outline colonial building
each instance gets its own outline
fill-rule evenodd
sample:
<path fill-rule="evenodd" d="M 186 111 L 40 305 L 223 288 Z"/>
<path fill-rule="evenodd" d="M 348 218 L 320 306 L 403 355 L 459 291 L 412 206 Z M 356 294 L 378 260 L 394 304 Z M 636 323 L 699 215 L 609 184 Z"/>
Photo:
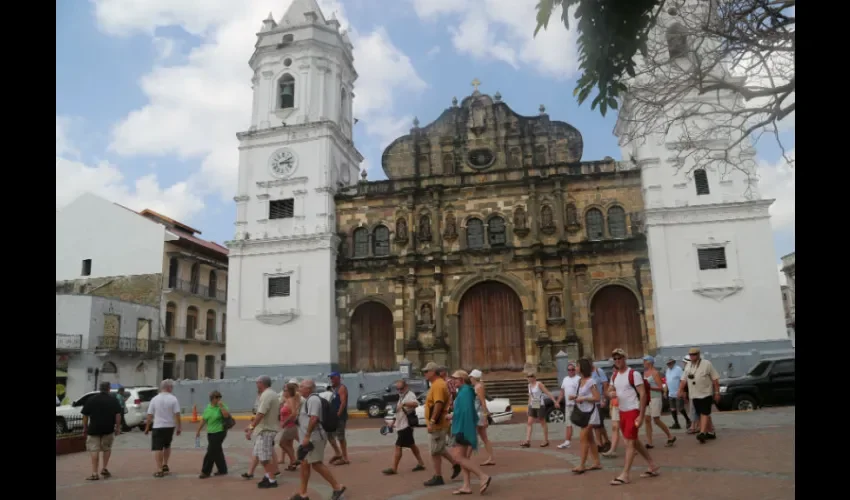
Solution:
<path fill-rule="evenodd" d="M 795 251 L 782 257 L 782 269 L 785 279 L 785 283 L 782 287 L 782 293 L 786 324 L 788 331 L 793 343 L 795 340 L 796 318 L 795 303 Z"/>

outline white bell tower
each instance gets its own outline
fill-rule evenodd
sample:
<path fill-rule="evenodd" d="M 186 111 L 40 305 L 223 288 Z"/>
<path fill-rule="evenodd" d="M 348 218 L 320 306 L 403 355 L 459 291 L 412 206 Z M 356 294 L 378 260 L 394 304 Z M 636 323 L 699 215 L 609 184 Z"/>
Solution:
<path fill-rule="evenodd" d="M 356 184 L 362 157 L 352 143 L 352 116 L 353 84 L 356 79 L 350 39 L 335 18 L 326 19 L 315 0 L 294 0 L 279 23 L 270 14 L 261 27 L 249 64 L 254 71 L 251 128 L 238 134 L 240 155 L 234 240 L 230 242 L 226 367 L 227 377 L 267 375 L 306 375 L 335 369 L 338 361 L 336 306 L 334 302 L 337 245 L 334 195 L 338 189 Z"/>
<path fill-rule="evenodd" d="M 774 200 L 760 198 L 754 160 L 755 152 L 748 139 L 730 148 L 741 137 L 743 129 L 725 130 L 694 117 L 663 132 L 660 127 L 647 127 L 647 101 L 659 101 L 658 92 L 675 93 L 667 76 L 689 71 L 696 50 L 683 25 L 699 25 L 680 16 L 700 16 L 711 2 L 686 0 L 672 3 L 659 18 L 658 26 L 648 44 L 653 66 L 668 70 L 654 72 L 655 81 L 645 79 L 646 62 L 630 82 L 615 130 L 620 142 L 623 160 L 634 160 L 641 167 L 645 215 L 644 225 L 647 236 L 652 278 L 657 347 L 657 355 L 678 355 L 686 347 L 699 346 L 714 353 L 791 348 L 786 334 L 772 230 L 768 210 Z M 722 90 L 699 94 L 693 91 L 681 97 L 663 111 L 667 117 L 684 116 L 684 109 L 733 109 L 741 107 L 736 94 Z M 741 78 L 729 74 L 726 65 L 720 64 L 715 69 L 716 76 L 727 81 Z M 720 162 L 704 156 L 708 150 L 729 152 Z"/>

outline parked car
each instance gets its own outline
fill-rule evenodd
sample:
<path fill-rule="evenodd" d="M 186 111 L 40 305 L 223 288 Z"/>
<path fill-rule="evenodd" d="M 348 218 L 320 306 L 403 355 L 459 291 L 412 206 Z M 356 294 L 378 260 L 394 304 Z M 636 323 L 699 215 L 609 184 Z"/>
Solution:
<path fill-rule="evenodd" d="M 158 393 L 158 389 L 154 387 L 125 387 L 126 399 L 125 421 L 128 427 L 125 431 L 137 427 L 144 431 L 144 424 L 150 400 Z M 86 394 L 68 405 L 61 405 L 56 407 L 56 433 L 59 434 L 82 429 L 82 409 L 89 398 L 98 393 L 97 390 Z M 115 388 L 110 391 L 113 396 L 118 392 Z"/>
<path fill-rule="evenodd" d="M 731 378 L 727 378 L 719 380 L 721 397 L 717 405 L 720 410 L 752 410 L 758 407 L 765 406 L 791 404 L 795 404 L 795 357 L 778 357 L 760 360 L 745 376 Z"/>
<path fill-rule="evenodd" d="M 366 411 L 369 417 L 374 418 L 379 418 L 385 414 L 387 405 L 394 407 L 398 401 L 399 397 L 395 384 L 390 384 L 384 390 L 364 393 L 357 399 L 356 406 L 359 411 Z M 427 392 L 428 388 L 428 382 L 424 379 L 408 379 L 407 384 L 417 397 Z"/>
<path fill-rule="evenodd" d="M 495 398 L 485 397 L 488 411 L 491 415 L 494 424 L 509 423 L 513 416 L 513 412 L 509 400 L 502 398 Z M 428 393 L 421 393 L 417 399 L 419 405 L 415 410 L 418 421 L 411 426 L 417 426 L 426 427 L 427 423 L 425 419 L 425 410 L 424 403 Z M 395 420 L 395 408 L 397 404 L 397 398 L 396 403 L 390 404 L 385 407 L 385 422 L 391 426 Z"/>

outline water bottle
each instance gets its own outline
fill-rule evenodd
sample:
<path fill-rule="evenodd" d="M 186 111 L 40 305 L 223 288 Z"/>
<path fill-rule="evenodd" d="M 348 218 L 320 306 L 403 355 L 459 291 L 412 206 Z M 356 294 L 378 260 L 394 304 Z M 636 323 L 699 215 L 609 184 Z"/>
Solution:
<path fill-rule="evenodd" d="M 195 441 L 195 448 L 199 448 L 201 447 L 200 436 L 196 436 Z"/>

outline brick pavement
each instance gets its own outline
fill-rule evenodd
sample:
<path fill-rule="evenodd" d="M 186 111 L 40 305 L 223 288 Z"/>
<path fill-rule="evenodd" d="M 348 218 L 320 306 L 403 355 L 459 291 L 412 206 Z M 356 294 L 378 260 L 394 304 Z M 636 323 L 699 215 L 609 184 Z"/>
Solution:
<path fill-rule="evenodd" d="M 655 448 L 652 454 L 662 467 L 662 475 L 651 480 L 637 477 L 645 468 L 640 458 L 636 460 L 631 485 L 617 488 L 618 498 L 663 498 L 732 499 L 753 496 L 769 499 L 794 499 L 794 407 L 715 416 L 719 439 L 701 446 L 693 437 L 677 432 L 679 440 L 674 448 Z M 87 453 L 57 457 L 57 499 L 127 498 L 160 500 L 165 496 L 190 499 L 229 499 L 246 493 L 269 498 L 289 498 L 297 486 L 297 473 L 283 472 L 279 489 L 269 491 L 257 490 L 254 481 L 245 481 L 238 476 L 246 470 L 250 459 L 250 443 L 238 432 L 228 437 L 226 444 L 230 475 L 202 480 L 197 478 L 203 451 L 194 449 L 194 433 L 186 433 L 175 441 L 170 477 L 159 479 L 152 478 L 154 466 L 147 439 L 139 432 L 120 437 L 110 465 L 114 478 L 92 482 L 85 481 L 90 466 Z M 563 426 L 553 427 L 550 434 L 552 447 L 521 449 L 517 445 L 523 437 L 523 425 L 504 425 L 491 428 L 496 446 L 497 466 L 486 469 L 495 477 L 488 495 L 503 498 L 558 498 L 571 494 L 615 493 L 608 482 L 619 473 L 623 463 L 622 450 L 618 459 L 603 459 L 604 470 L 574 476 L 568 471 L 578 463 L 578 441 L 567 451 L 553 448 L 563 435 Z M 461 483 L 456 482 L 440 488 L 424 488 L 421 483 L 430 476 L 431 463 L 426 463 L 429 471 L 413 473 L 414 458 L 406 452 L 398 476 L 384 477 L 380 473 L 391 461 L 393 436 L 380 436 L 374 428 L 350 432 L 352 465 L 332 468 L 342 483 L 348 486 L 347 499 L 402 500 L 444 498 Z M 321 478 L 313 474 L 311 499 L 329 498 L 331 491 Z M 426 442 L 423 435 L 417 434 L 417 441 Z"/>

